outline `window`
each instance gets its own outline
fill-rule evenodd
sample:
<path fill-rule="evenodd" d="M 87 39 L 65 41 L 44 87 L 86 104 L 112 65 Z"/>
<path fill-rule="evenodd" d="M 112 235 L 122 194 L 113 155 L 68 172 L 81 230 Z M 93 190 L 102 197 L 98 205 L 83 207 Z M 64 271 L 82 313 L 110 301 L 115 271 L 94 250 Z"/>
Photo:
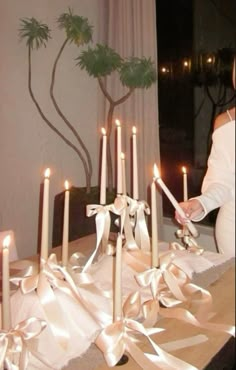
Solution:
<path fill-rule="evenodd" d="M 160 139 L 161 166 L 162 176 L 166 184 L 178 201 L 183 201 L 183 180 L 182 167 L 186 166 L 188 174 L 188 196 L 193 197 L 200 194 L 202 180 L 207 168 L 207 160 L 211 144 L 211 135 L 215 116 L 232 105 L 232 90 L 230 66 L 230 55 L 235 47 L 236 41 L 234 37 L 236 22 L 230 18 L 235 12 L 236 4 L 235 0 L 229 0 L 225 9 L 217 8 L 214 1 L 204 2 L 196 2 L 189 0 L 156 0 L 156 8 L 158 51 L 158 85 L 159 107 Z M 174 217 L 174 210 L 168 199 L 163 195 L 163 216 Z M 214 210 L 201 222 L 210 225 L 214 224 L 218 210 Z M 214 21 L 209 22 L 208 13 L 214 13 Z M 200 15 L 202 28 L 197 24 Z M 203 40 L 205 40 L 204 50 L 200 49 L 199 44 L 202 48 Z M 225 37 L 227 45 L 222 41 Z M 217 37 L 219 32 L 221 38 Z M 213 35 L 211 40 L 209 34 Z"/>

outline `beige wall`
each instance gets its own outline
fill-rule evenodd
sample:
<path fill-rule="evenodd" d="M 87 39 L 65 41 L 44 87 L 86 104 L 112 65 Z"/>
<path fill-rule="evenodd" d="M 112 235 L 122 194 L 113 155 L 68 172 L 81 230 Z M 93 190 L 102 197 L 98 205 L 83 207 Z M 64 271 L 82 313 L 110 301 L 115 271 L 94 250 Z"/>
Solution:
<path fill-rule="evenodd" d="M 13 0 L 1 1 L 0 8 L 0 57 L 0 100 L 1 104 L 0 113 L 0 231 L 10 229 L 14 231 L 19 257 L 26 257 L 36 252 L 37 244 L 39 201 L 40 184 L 42 181 L 44 169 L 49 166 L 52 171 L 50 183 L 50 241 L 52 232 L 53 201 L 55 194 L 63 190 L 66 177 L 74 186 L 85 186 L 85 177 L 81 162 L 77 155 L 52 132 L 40 117 L 30 98 L 27 88 L 27 49 L 24 43 L 19 41 L 18 32 L 21 17 L 33 17 L 48 24 L 52 32 L 52 37 L 47 48 L 33 52 L 33 86 L 38 100 L 52 122 L 65 133 L 74 140 L 64 128 L 63 122 L 57 116 L 50 100 L 49 93 L 50 72 L 54 58 L 64 40 L 64 32 L 57 29 L 56 18 L 71 7 L 76 14 L 87 17 L 94 28 L 94 34 L 93 41 L 96 42 L 98 0 L 58 0 L 54 1 L 42 0 L 38 1 L 26 0 L 17 1 Z M 75 65 L 74 58 L 78 56 L 80 50 L 71 44 L 66 49 L 60 64 L 55 89 L 55 94 L 60 104 L 70 121 L 75 123 L 91 154 L 93 161 L 94 172 L 92 180 L 93 185 L 97 185 L 97 161 L 99 140 L 97 130 L 97 84 L 95 80 L 90 78 Z"/>

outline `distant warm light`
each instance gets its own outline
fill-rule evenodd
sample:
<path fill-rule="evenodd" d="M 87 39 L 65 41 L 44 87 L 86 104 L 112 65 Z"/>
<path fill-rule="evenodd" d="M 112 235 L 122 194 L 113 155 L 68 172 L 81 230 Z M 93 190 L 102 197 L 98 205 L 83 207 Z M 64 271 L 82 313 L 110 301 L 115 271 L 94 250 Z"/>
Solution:
<path fill-rule="evenodd" d="M 3 248 L 8 248 L 10 244 L 11 240 L 11 236 L 9 235 L 8 235 L 4 238 L 3 243 Z"/>
<path fill-rule="evenodd" d="M 182 170 L 183 174 L 186 174 L 187 172 L 186 166 L 185 168 L 183 165 Z"/>
<path fill-rule="evenodd" d="M 160 174 L 158 168 L 156 164 L 154 164 L 153 170 L 154 176 L 156 179 L 160 178 Z"/>
<path fill-rule="evenodd" d="M 44 173 L 44 177 L 47 178 L 51 177 L 50 176 L 50 168 L 47 168 Z"/>
<path fill-rule="evenodd" d="M 168 68 L 164 67 L 162 67 L 161 70 L 162 73 L 168 73 L 169 72 Z"/>
<path fill-rule="evenodd" d="M 213 62 L 213 61 L 212 57 L 208 57 L 206 61 L 208 64 L 212 64 Z"/>
<path fill-rule="evenodd" d="M 132 133 L 135 134 L 136 134 L 137 130 L 135 126 L 133 126 L 132 129 Z"/>
<path fill-rule="evenodd" d="M 116 126 L 120 126 L 120 121 L 117 119 L 115 120 Z"/>
<path fill-rule="evenodd" d="M 69 188 L 69 182 L 66 180 L 64 184 L 65 188 L 65 190 L 68 190 Z"/>
<path fill-rule="evenodd" d="M 188 67 L 189 66 L 189 62 L 185 60 L 183 63 L 184 67 Z"/>
<path fill-rule="evenodd" d="M 102 135 L 106 136 L 104 135 L 106 135 L 106 131 L 104 127 L 101 128 Z"/>

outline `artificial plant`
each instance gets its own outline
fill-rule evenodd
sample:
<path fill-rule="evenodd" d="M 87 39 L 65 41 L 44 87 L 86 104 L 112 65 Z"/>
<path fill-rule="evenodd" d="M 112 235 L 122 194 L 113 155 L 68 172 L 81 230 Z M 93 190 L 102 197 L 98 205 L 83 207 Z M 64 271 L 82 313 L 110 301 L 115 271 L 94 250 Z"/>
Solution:
<path fill-rule="evenodd" d="M 92 164 L 90 155 L 81 137 L 75 127 L 66 117 L 56 100 L 54 93 L 54 89 L 56 77 L 57 66 L 63 52 L 67 44 L 72 43 L 79 47 L 80 46 L 89 43 L 92 39 L 92 27 L 89 23 L 87 18 L 76 15 L 75 16 L 69 8 L 69 11 L 60 15 L 57 21 L 59 28 L 64 30 L 66 35 L 57 55 L 54 62 L 51 75 L 50 90 L 50 96 L 57 112 L 67 126 L 72 132 L 79 144 L 79 148 L 66 138 L 47 117 L 43 111 L 34 93 L 32 86 L 32 52 L 34 49 L 38 49 L 42 46 L 47 46 L 47 42 L 51 37 L 51 31 L 47 25 L 33 18 L 27 18 L 21 19 L 21 26 L 19 32 L 20 38 L 26 40 L 26 45 L 28 49 L 28 87 L 31 98 L 35 105 L 40 115 L 46 124 L 69 146 L 76 152 L 82 162 L 85 172 L 87 193 L 90 193 L 92 170 Z"/>
<path fill-rule="evenodd" d="M 110 140 L 112 129 L 113 116 L 115 107 L 123 103 L 131 96 L 135 89 L 140 88 L 148 88 L 156 81 L 157 77 L 156 71 L 153 63 L 150 58 L 144 58 L 132 57 L 124 60 L 116 51 L 106 45 L 98 44 L 93 48 L 89 47 L 88 49 L 81 52 L 77 59 L 81 69 L 85 69 L 89 75 L 97 79 L 100 88 L 104 96 L 109 103 L 106 122 L 107 142 L 107 160 L 108 182 L 108 188 L 110 192 L 113 187 L 113 171 L 111 151 Z M 127 87 L 127 93 L 115 101 L 106 89 L 105 78 L 114 72 L 118 72 L 119 80 L 123 86 Z"/>

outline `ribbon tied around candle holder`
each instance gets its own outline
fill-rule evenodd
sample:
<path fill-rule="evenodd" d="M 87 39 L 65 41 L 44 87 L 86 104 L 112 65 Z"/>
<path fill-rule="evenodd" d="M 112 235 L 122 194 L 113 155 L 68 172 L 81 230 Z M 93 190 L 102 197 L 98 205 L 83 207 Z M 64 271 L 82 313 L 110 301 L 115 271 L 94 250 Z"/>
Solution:
<path fill-rule="evenodd" d="M 23 321 L 18 324 L 12 329 L 8 331 L 0 331 L 0 368 L 5 365 L 7 369 L 11 370 L 25 370 L 28 368 L 29 358 L 30 353 L 46 366 L 50 366 L 45 359 L 37 350 L 37 338 L 46 327 L 47 326 L 47 322 L 38 318 L 32 317 L 28 319 Z"/>
<path fill-rule="evenodd" d="M 145 328 L 141 322 L 134 320 L 138 318 L 141 310 L 141 300 L 139 292 L 135 292 L 128 297 L 124 303 L 123 308 L 123 319 L 116 321 L 104 328 L 94 342 L 103 353 L 108 366 L 112 367 L 116 365 L 125 352 L 128 352 L 142 369 L 147 370 L 159 370 L 168 365 L 168 368 L 173 370 L 179 368 L 186 370 L 197 370 L 195 367 L 171 355 L 163 350 L 152 340 L 150 336 L 165 330 L 161 328 Z M 151 356 L 141 351 L 135 343 L 136 339 L 134 336 L 135 334 L 144 335 L 148 340 L 155 353 L 156 354 Z"/>

